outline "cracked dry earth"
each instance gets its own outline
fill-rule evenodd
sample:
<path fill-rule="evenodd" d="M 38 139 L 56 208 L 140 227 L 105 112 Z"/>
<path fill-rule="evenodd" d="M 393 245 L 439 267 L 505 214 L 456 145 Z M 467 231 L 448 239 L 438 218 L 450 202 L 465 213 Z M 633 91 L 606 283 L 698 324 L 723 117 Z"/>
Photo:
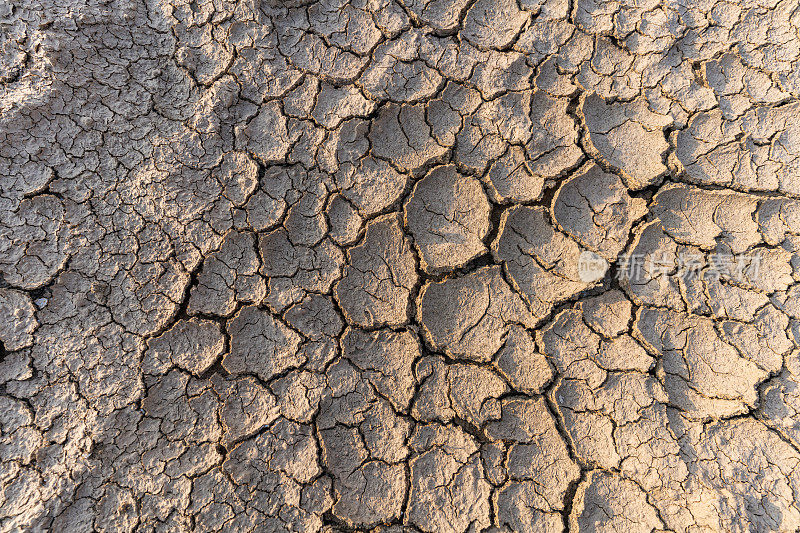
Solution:
<path fill-rule="evenodd" d="M 800 8 L 796 0 L 10 0 L 0 3 L 0 531 L 132 531 L 618 532 L 797 531 L 800 523 Z M 725 256 L 745 256 L 762 266 L 756 275 L 735 276 L 734 268 L 712 269 Z M 602 278 L 587 282 L 578 267 L 588 251 L 611 266 Z M 622 264 L 638 256 L 645 261 L 640 277 L 621 277 Z M 688 254 L 699 259 L 696 277 L 680 276 L 679 261 Z"/>

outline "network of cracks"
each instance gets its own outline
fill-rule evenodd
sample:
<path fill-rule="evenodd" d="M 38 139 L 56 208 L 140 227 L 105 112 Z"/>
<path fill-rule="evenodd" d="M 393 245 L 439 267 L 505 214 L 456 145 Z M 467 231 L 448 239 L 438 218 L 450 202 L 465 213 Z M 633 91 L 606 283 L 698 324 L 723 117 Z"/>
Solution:
<path fill-rule="evenodd" d="M 800 8 L 795 0 L 174 0 L 11 0 L 0 6 L 0 531 L 142 531 L 609 532 L 796 531 L 800 525 Z"/>

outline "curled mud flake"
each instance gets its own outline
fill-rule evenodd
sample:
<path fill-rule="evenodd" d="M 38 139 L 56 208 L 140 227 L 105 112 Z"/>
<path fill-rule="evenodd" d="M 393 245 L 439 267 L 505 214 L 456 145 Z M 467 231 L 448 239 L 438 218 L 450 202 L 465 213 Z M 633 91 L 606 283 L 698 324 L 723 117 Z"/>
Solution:
<path fill-rule="evenodd" d="M 32 360 L 30 354 L 30 349 L 25 349 L 14 352 L 7 353 L 0 362 L 0 383 L 5 384 L 11 381 L 25 381 L 29 379 L 33 376 Z"/>
<path fill-rule="evenodd" d="M 772 246 L 780 244 L 789 236 L 800 234 L 800 201 L 786 198 L 777 198 L 762 201 L 757 209 L 755 218 L 759 226 L 758 230 L 761 234 L 765 243 Z"/>
<path fill-rule="evenodd" d="M 585 299 L 579 304 L 582 311 L 584 321 L 595 331 L 606 337 L 615 337 L 628 330 L 631 318 L 632 306 L 630 302 L 620 290 L 613 290 L 596 297 Z"/>
<path fill-rule="evenodd" d="M 733 253 L 741 253 L 762 242 L 754 216 L 758 206 L 758 200 L 754 197 L 729 191 L 709 191 L 685 185 L 673 185 L 661 188 L 654 198 L 651 210 L 661 221 L 665 230 L 676 242 L 698 246 L 703 249 L 713 248 L 723 241 L 730 246 Z"/>

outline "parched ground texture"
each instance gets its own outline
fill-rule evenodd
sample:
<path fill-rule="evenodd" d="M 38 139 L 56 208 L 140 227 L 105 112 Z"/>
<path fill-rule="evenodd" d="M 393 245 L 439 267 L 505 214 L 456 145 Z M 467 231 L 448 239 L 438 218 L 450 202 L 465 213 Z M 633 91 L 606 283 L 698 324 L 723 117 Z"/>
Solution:
<path fill-rule="evenodd" d="M 0 4 L 0 531 L 152 531 L 607 532 L 796 531 L 800 525 L 800 7 L 795 0 L 6 0 Z M 586 280 L 579 268 L 586 254 L 610 267 L 600 280 Z M 761 268 L 746 275 L 718 258 L 744 257 Z M 639 277 L 619 276 L 633 257 L 646 261 Z M 681 276 L 681 260 L 695 257 L 697 276 Z"/>

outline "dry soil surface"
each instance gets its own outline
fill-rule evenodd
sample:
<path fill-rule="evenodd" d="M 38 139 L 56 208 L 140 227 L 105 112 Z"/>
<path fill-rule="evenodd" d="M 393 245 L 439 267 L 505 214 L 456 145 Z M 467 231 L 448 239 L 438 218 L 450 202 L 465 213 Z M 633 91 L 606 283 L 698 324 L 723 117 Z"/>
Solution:
<path fill-rule="evenodd" d="M 800 8 L 794 0 L 6 0 L 0 3 L 0 532 L 249 531 L 428 533 L 796 531 L 800 525 Z"/>

